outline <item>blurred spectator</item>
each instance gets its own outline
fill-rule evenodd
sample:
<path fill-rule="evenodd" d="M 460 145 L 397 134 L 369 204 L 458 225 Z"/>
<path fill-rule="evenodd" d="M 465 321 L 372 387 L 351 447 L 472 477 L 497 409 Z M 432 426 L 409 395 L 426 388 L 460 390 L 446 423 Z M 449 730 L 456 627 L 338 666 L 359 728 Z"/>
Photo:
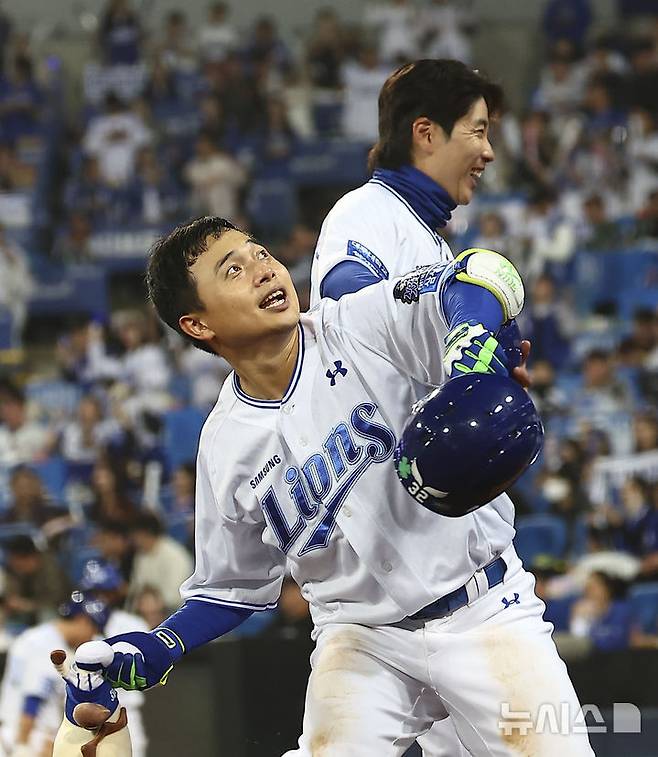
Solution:
<path fill-rule="evenodd" d="M 145 622 L 149 629 L 157 628 L 168 616 L 170 612 L 165 605 L 162 596 L 158 590 L 152 586 L 146 585 L 137 593 L 133 603 L 134 610 Z"/>
<path fill-rule="evenodd" d="M 282 244 L 277 256 L 287 267 L 298 291 L 308 286 L 310 281 L 310 271 L 318 233 L 312 228 L 302 223 L 297 223 L 293 227 L 287 240 Z"/>
<path fill-rule="evenodd" d="M 199 44 L 202 57 L 205 61 L 221 62 L 237 48 L 238 34 L 228 21 L 229 10 L 225 2 L 214 2 L 209 6 L 207 20 L 202 24 L 199 34 Z"/>
<path fill-rule="evenodd" d="M 526 241 L 527 258 L 526 275 L 532 279 L 544 273 L 551 273 L 559 285 L 566 276 L 566 268 L 572 257 L 575 249 L 575 229 L 572 222 L 563 215 L 557 203 L 557 193 L 553 190 L 546 189 L 536 192 L 529 202 L 523 227 L 522 236 Z"/>
<path fill-rule="evenodd" d="M 627 442 L 621 417 L 627 418 L 632 408 L 632 398 L 628 389 L 616 376 L 610 353 L 601 349 L 593 349 L 585 357 L 582 367 L 582 386 L 573 393 L 572 400 L 573 414 L 575 418 L 582 419 L 594 427 L 611 433 L 615 452 L 620 453 L 627 452 Z"/>
<path fill-rule="evenodd" d="M 130 484 L 125 465 L 107 455 L 103 455 L 96 460 L 91 479 L 93 500 L 88 512 L 89 519 L 93 522 L 115 522 L 125 526 L 134 523 L 138 516 L 138 509 L 130 495 Z"/>
<path fill-rule="evenodd" d="M 193 570 L 193 559 L 185 548 L 169 536 L 165 535 L 161 521 L 153 513 L 142 513 L 135 522 L 131 531 L 136 553 L 129 588 L 129 605 L 134 608 L 138 596 L 145 587 L 153 588 L 161 594 L 163 601 L 168 612 L 179 607 L 181 600 L 179 589 L 184 580 L 190 576 Z"/>
<path fill-rule="evenodd" d="M 0 141 L 0 192 L 14 192 L 30 189 L 34 186 L 36 178 L 36 170 L 34 166 L 27 163 L 20 158 L 16 150 L 8 144 L 2 144 Z"/>
<path fill-rule="evenodd" d="M 612 86 L 608 76 L 599 74 L 588 81 L 585 89 L 583 102 L 585 115 L 584 128 L 589 132 L 600 132 L 604 133 L 616 127 L 625 127 L 627 123 L 627 112 L 618 107 L 613 99 Z"/>
<path fill-rule="evenodd" d="M 114 439 L 122 435 L 122 430 L 116 419 L 104 419 L 102 405 L 100 399 L 90 394 L 82 397 L 78 404 L 76 419 L 71 421 L 63 428 L 60 443 L 62 455 L 68 462 L 93 464 L 106 446 Z"/>
<path fill-rule="evenodd" d="M 247 180 L 246 172 L 238 162 L 227 153 L 222 151 L 208 135 L 201 133 L 197 139 L 195 149 L 195 157 L 185 166 L 184 175 L 192 190 L 192 212 L 196 215 L 216 215 L 229 219 L 235 219 L 239 208 L 239 192 Z"/>
<path fill-rule="evenodd" d="M 66 190 L 65 202 L 69 212 L 83 214 L 92 222 L 102 222 L 109 219 L 112 202 L 112 192 L 110 187 L 105 181 L 100 171 L 99 158 L 92 156 L 84 156 L 82 160 L 81 169 L 78 176 L 72 179 Z"/>
<path fill-rule="evenodd" d="M 109 93 L 105 100 L 105 113 L 91 119 L 83 139 L 83 148 L 86 154 L 97 158 L 101 180 L 112 186 L 120 186 L 125 184 L 133 177 L 135 161 L 138 151 L 150 142 L 151 136 L 141 117 L 131 110 L 113 93 Z"/>
<path fill-rule="evenodd" d="M 142 435 L 141 441 L 146 441 L 149 437 L 147 416 L 151 414 L 156 416 L 168 408 L 171 402 L 168 390 L 171 374 L 167 355 L 162 344 L 156 342 L 156 335 L 150 332 L 150 322 L 143 312 L 136 310 L 115 311 L 112 321 L 112 330 L 118 338 L 122 354 L 116 355 L 110 351 L 102 328 L 92 323 L 88 329 L 88 338 L 87 364 L 85 373 L 87 380 L 104 380 L 115 383 L 112 389 L 116 412 L 121 416 L 119 420 Z"/>
<path fill-rule="evenodd" d="M 469 246 L 499 251 L 518 265 L 520 253 L 518 242 L 507 227 L 505 220 L 500 213 L 493 211 L 486 211 L 481 214 L 478 220 L 478 233 Z"/>
<path fill-rule="evenodd" d="M 247 69 L 253 72 L 262 66 L 280 75 L 286 73 L 290 68 L 292 64 L 291 54 L 279 33 L 274 18 L 270 16 L 262 16 L 257 18 L 250 35 L 246 41 L 243 53 L 244 59 Z"/>
<path fill-rule="evenodd" d="M 640 307 L 633 312 L 631 338 L 642 354 L 642 359 L 648 358 L 658 345 L 658 314 L 649 308 Z"/>
<path fill-rule="evenodd" d="M 56 557 L 51 552 L 39 550 L 30 536 L 16 536 L 5 544 L 6 566 L 4 601 L 6 623 L 19 627 L 31 626 L 49 619 L 55 616 L 58 606 L 68 598 L 71 590 L 70 584 L 65 574 L 58 564 Z"/>
<path fill-rule="evenodd" d="M 0 386 L 0 465 L 12 466 L 44 459 L 48 454 L 53 442 L 52 432 L 45 426 L 35 421 L 29 419 L 26 399 L 22 391 L 16 385 L 4 380 Z"/>
<path fill-rule="evenodd" d="M 532 192 L 551 187 L 556 169 L 558 150 L 558 143 L 550 128 L 550 115 L 544 110 L 533 110 L 524 117 L 521 124 L 520 149 L 518 156 L 518 172 L 517 181 L 525 188 Z"/>
<path fill-rule="evenodd" d="M 108 0 L 100 21 L 98 33 L 98 38 L 103 60 L 108 65 L 134 64 L 140 61 L 142 36 L 141 22 L 137 14 L 130 6 L 129 0 Z"/>
<path fill-rule="evenodd" d="M 171 494 L 167 502 L 166 517 L 169 534 L 193 551 L 194 547 L 194 523 L 196 463 L 186 463 L 176 468 L 172 474 L 170 486 Z"/>
<path fill-rule="evenodd" d="M 129 189 L 132 200 L 131 207 L 131 217 L 134 221 L 148 225 L 156 225 L 177 217 L 182 204 L 179 190 L 174 183 L 166 173 L 161 162 L 151 148 L 143 148 L 138 154 L 136 165 L 136 175 Z"/>
<path fill-rule="evenodd" d="M 538 87 L 532 98 L 533 109 L 546 112 L 552 116 L 554 120 L 562 122 L 565 117 L 575 113 L 582 100 L 584 83 L 581 72 L 575 64 L 573 53 L 567 50 L 558 48 L 551 53 L 547 64 L 542 70 Z"/>
<path fill-rule="evenodd" d="M 532 287 L 531 306 L 522 319 L 524 338 L 531 340 L 533 360 L 545 360 L 557 369 L 564 366 L 569 360 L 569 340 L 575 331 L 575 325 L 572 314 L 566 304 L 558 298 L 553 278 L 547 274 L 542 274 L 537 278 Z"/>
<path fill-rule="evenodd" d="M 571 632 L 576 636 L 589 638 L 595 651 L 610 652 L 628 648 L 632 623 L 631 606 L 626 598 L 627 584 L 621 580 L 596 570 L 589 577 L 586 584 L 583 598 L 573 605 L 571 620 Z"/>
<path fill-rule="evenodd" d="M 530 392 L 534 402 L 543 419 L 547 421 L 556 416 L 566 415 L 569 403 L 568 398 L 555 384 L 555 370 L 553 365 L 545 359 L 538 360 L 533 357 L 531 368 L 532 381 Z"/>
<path fill-rule="evenodd" d="M 11 19 L 4 9 L 0 7 L 0 50 L 5 51 L 8 49 L 8 44 L 11 37 L 12 28 L 13 24 Z M 4 74 L 5 61 L 5 55 L 0 55 L 0 77 Z"/>
<path fill-rule="evenodd" d="M 223 358 L 196 348 L 191 345 L 182 344 L 182 339 L 178 359 L 178 368 L 182 377 L 190 384 L 190 395 L 189 399 L 192 405 L 201 408 L 211 408 L 217 400 L 220 388 L 231 370 L 230 366 Z"/>
<path fill-rule="evenodd" d="M 377 103 L 379 92 L 389 73 L 389 69 L 380 64 L 376 49 L 372 46 L 364 46 L 361 50 L 357 60 L 346 62 L 343 67 L 342 75 L 344 86 L 344 99 L 342 123 L 344 136 L 349 139 L 360 140 L 371 144 L 375 142 L 378 136 L 378 116 Z"/>
<path fill-rule="evenodd" d="M 307 43 L 306 58 L 310 80 L 313 86 L 325 89 L 338 89 L 341 85 L 341 67 L 345 54 L 344 43 L 346 32 L 336 11 L 332 8 L 327 7 L 319 10 L 316 15 Z"/>
<path fill-rule="evenodd" d="M 475 26 L 475 20 L 472 2 L 465 2 L 461 0 L 430 0 L 429 4 L 420 13 L 421 46 L 424 51 L 424 57 L 435 58 L 453 58 L 469 64 L 472 60 L 472 48 L 471 39 Z"/>
<path fill-rule="evenodd" d="M 56 506 L 52 499 L 47 493 L 39 474 L 24 464 L 13 469 L 10 478 L 10 492 L 9 507 L 1 514 L 0 523 L 5 524 L 28 524 L 39 528 L 46 539 L 51 540 L 72 526 L 72 522 L 67 510 L 63 510 L 61 506 Z"/>
<path fill-rule="evenodd" d="M 542 30 L 546 39 L 549 50 L 554 48 L 555 44 L 563 40 L 569 41 L 578 53 L 583 50 L 589 28 L 593 19 L 589 0 L 548 0 L 545 5 L 542 20 Z"/>
<path fill-rule="evenodd" d="M 649 239 L 658 240 L 658 187 L 649 193 L 646 203 L 640 210 L 637 215 L 637 220 L 634 234 L 637 239 Z"/>
<path fill-rule="evenodd" d="M 83 212 L 74 211 L 68 216 L 66 229 L 58 236 L 53 247 L 52 256 L 56 261 L 66 264 L 83 264 L 92 261 L 91 246 L 92 231 L 89 219 Z"/>
<path fill-rule="evenodd" d="M 273 622 L 264 629 L 264 636 L 273 636 L 278 638 L 296 640 L 304 640 L 309 638 L 313 629 L 313 624 L 310 614 L 308 601 L 303 597 L 298 584 L 290 577 L 286 577 L 283 582 L 281 592 L 277 606 L 277 611 Z"/>
<path fill-rule="evenodd" d="M 30 271 L 26 252 L 15 242 L 7 237 L 4 227 L 0 223 L 0 307 L 8 311 L 11 316 L 11 346 L 17 348 L 22 346 L 24 327 L 26 322 L 29 300 L 35 289 L 35 285 Z"/>
<path fill-rule="evenodd" d="M 186 15 L 181 11 L 175 10 L 169 12 L 165 19 L 163 36 L 155 51 L 156 58 L 171 72 L 185 74 L 195 71 L 197 67 L 197 61 L 196 50 L 188 27 Z"/>
<path fill-rule="evenodd" d="M 58 375 L 65 381 L 87 387 L 86 374 L 88 358 L 89 336 L 89 324 L 82 319 L 60 336 L 55 347 L 55 360 Z"/>
<path fill-rule="evenodd" d="M 640 108 L 649 112 L 655 118 L 658 114 L 658 102 L 655 94 L 658 89 L 658 56 L 656 52 L 656 43 L 654 39 L 647 36 L 633 40 L 631 44 L 630 57 L 631 70 L 627 76 L 624 85 L 627 106 L 631 109 Z"/>
<path fill-rule="evenodd" d="M 647 109 L 635 109 L 629 117 L 628 138 L 625 160 L 628 177 L 627 189 L 628 195 L 628 207 L 635 212 L 645 204 L 650 193 L 658 188 L 658 118 Z M 638 236 L 645 232 L 641 229 Z"/>
<path fill-rule="evenodd" d="M 117 569 L 125 582 L 129 581 L 134 560 L 134 548 L 130 536 L 129 527 L 120 522 L 113 520 L 102 520 L 96 524 L 96 530 L 92 538 L 92 544 L 99 552 L 103 559 Z"/>
<path fill-rule="evenodd" d="M 645 411 L 647 412 L 637 414 L 634 418 L 633 426 L 634 446 L 634 452 L 639 453 L 646 452 L 650 452 L 658 450 L 658 418 L 654 411 Z"/>
<path fill-rule="evenodd" d="M 10 68 L 10 75 L 5 79 L 0 79 L 0 135 L 6 141 L 12 144 L 21 137 L 34 135 L 38 130 L 42 115 L 43 94 L 34 77 L 33 70 L 33 63 L 29 57 L 22 55 L 16 55 Z"/>
<path fill-rule="evenodd" d="M 199 132 L 208 136 L 214 144 L 221 145 L 226 145 L 227 141 L 235 140 L 236 137 L 233 133 L 235 130 L 227 120 L 224 105 L 222 100 L 217 94 L 206 94 L 199 101 L 200 125 Z"/>
<path fill-rule="evenodd" d="M 600 194 L 592 194 L 584 200 L 583 207 L 584 222 L 578 230 L 578 246 L 584 250 L 600 251 L 618 250 L 623 243 L 623 235 L 619 225 L 609 218 L 606 209 L 605 201 Z"/>
<path fill-rule="evenodd" d="M 587 81 L 596 76 L 603 75 L 608 77 L 608 81 L 620 84 L 620 78 L 629 70 L 629 64 L 625 57 L 614 48 L 618 38 L 614 33 L 609 35 L 602 35 L 596 38 L 587 48 L 584 59 L 579 63 L 582 79 Z"/>
<path fill-rule="evenodd" d="M 275 97 L 270 97 L 267 102 L 265 128 L 263 136 L 263 157 L 265 161 L 284 164 L 288 159 L 293 151 L 296 139 L 295 133 L 289 121 L 286 106 L 283 100 Z"/>
<path fill-rule="evenodd" d="M 386 64 L 395 65 L 417 58 L 417 11 L 411 0 L 390 0 L 366 6 L 364 18 L 365 24 L 377 32 L 379 53 L 382 59 Z"/>

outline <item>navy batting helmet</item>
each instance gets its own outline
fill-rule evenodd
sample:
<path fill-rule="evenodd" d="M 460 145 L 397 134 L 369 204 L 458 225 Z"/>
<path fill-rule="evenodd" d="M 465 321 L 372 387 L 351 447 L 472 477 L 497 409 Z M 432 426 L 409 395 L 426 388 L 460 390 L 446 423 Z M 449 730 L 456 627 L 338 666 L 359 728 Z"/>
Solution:
<path fill-rule="evenodd" d="M 498 375 L 470 373 L 450 380 L 415 404 L 395 450 L 396 470 L 403 485 L 415 500 L 436 513 L 454 517 L 464 515 L 491 501 L 517 479 L 536 458 L 541 448 L 543 427 L 535 407 L 527 392 L 512 379 Z"/>
<path fill-rule="evenodd" d="M 80 586 L 83 591 L 112 591 L 121 587 L 123 583 L 123 578 L 117 569 L 110 563 L 104 560 L 89 560 L 84 566 Z"/>
<path fill-rule="evenodd" d="M 58 610 L 60 617 L 67 619 L 71 619 L 83 613 L 92 620 L 102 633 L 110 615 L 110 610 L 106 604 L 96 597 L 79 591 L 74 591 L 68 600 L 61 605 Z"/>

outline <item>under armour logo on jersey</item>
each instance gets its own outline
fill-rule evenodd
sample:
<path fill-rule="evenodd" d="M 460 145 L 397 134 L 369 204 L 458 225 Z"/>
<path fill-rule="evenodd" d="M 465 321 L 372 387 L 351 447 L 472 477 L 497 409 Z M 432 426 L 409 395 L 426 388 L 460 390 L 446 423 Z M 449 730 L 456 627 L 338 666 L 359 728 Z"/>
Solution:
<path fill-rule="evenodd" d="M 501 600 L 503 604 L 505 609 L 509 607 L 510 605 L 515 604 L 520 604 L 519 594 L 515 592 L 513 598 L 514 599 L 509 600 L 503 596 L 502 600 Z"/>
<path fill-rule="evenodd" d="M 330 385 L 335 387 L 336 381 L 336 376 L 340 375 L 344 377 L 347 373 L 347 368 L 342 367 L 342 361 L 338 360 L 333 362 L 336 369 L 335 371 L 327 370 L 326 375 L 330 380 Z"/>

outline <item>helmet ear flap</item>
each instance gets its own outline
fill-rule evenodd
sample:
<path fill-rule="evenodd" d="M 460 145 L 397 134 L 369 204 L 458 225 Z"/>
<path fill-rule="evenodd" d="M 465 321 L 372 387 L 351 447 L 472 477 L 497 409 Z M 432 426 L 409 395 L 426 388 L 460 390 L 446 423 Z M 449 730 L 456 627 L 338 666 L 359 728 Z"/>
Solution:
<path fill-rule="evenodd" d="M 414 500 L 434 512 L 450 517 L 462 516 L 486 504 L 505 491 L 536 459 L 541 449 L 543 437 L 543 427 L 535 407 L 526 391 L 512 379 L 494 374 L 467 374 L 450 380 L 414 405 L 412 413 L 403 430 L 395 451 L 396 470 L 402 484 Z"/>

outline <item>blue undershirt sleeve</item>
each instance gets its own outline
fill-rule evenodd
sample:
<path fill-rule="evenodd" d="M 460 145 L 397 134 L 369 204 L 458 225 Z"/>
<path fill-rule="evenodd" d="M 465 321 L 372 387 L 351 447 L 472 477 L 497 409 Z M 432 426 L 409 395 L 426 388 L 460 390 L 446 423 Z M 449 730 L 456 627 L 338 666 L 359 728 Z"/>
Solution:
<path fill-rule="evenodd" d="M 23 707 L 23 714 L 33 718 L 37 715 L 40 708 L 42 704 L 42 698 L 35 696 L 28 696 L 24 698 Z"/>
<path fill-rule="evenodd" d="M 383 280 L 359 262 L 351 260 L 344 260 L 339 263 L 327 273 L 320 285 L 320 296 L 338 300 L 345 294 L 352 293 Z"/>
<path fill-rule="evenodd" d="M 495 333 L 503 323 L 504 316 L 501 304 L 491 292 L 483 287 L 454 279 L 444 289 L 442 303 L 444 312 L 448 320 L 448 327 L 450 331 L 460 324 L 470 321 L 480 323 L 491 332 Z"/>
<path fill-rule="evenodd" d="M 171 629 L 182 641 L 186 652 L 191 650 L 223 635 L 234 629 L 252 615 L 253 611 L 245 608 L 235 608 L 203 601 L 190 599 L 182 607 L 163 622 L 159 627 Z"/>

